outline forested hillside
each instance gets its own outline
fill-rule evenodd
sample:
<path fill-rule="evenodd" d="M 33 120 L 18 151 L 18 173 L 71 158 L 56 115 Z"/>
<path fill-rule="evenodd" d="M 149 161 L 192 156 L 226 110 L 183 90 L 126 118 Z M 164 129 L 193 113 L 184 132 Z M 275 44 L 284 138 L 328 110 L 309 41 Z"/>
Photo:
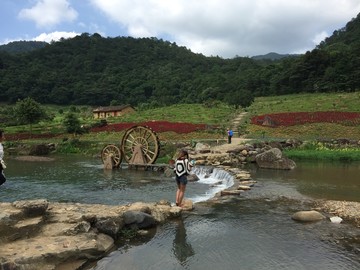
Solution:
<path fill-rule="evenodd" d="M 3 51 L 8 52 L 14 54 L 22 53 L 32 51 L 37 49 L 44 48 L 49 43 L 37 41 L 15 41 L 7 44 L 3 45 L 0 46 L 0 51 Z"/>
<path fill-rule="evenodd" d="M 255 60 L 250 58 L 236 57 L 232 59 L 223 59 L 219 57 L 206 57 L 172 43 L 154 38 L 142 38 L 138 39 L 127 37 L 104 38 L 97 34 L 91 35 L 85 33 L 72 39 L 62 40 L 30 52 L 18 54 L 11 54 L 7 52 L 0 52 L 0 102 L 14 103 L 19 99 L 29 96 L 41 103 L 102 105 L 129 104 L 134 105 L 145 104 L 149 106 L 167 105 L 178 103 L 197 103 L 218 100 L 233 104 L 248 105 L 255 96 L 261 96 L 308 92 L 353 91 L 360 88 L 360 17 L 359 15 L 342 29 L 335 31 L 333 36 L 328 38 L 312 51 L 297 57 L 289 57 L 278 60 Z"/>

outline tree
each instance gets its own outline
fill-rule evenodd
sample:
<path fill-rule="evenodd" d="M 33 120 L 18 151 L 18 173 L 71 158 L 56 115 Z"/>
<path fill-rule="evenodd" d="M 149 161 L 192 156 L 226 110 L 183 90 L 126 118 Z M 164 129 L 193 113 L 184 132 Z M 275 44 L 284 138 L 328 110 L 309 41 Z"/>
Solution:
<path fill-rule="evenodd" d="M 15 114 L 19 122 L 30 125 L 30 134 L 32 134 L 32 125 L 39 122 L 42 119 L 46 118 L 45 110 L 40 106 L 42 105 L 29 97 L 26 98 L 22 100 L 18 100 L 14 108 Z"/>
<path fill-rule="evenodd" d="M 229 105 L 234 105 L 236 109 L 237 108 L 240 106 L 244 108 L 249 107 L 254 100 L 254 96 L 253 95 L 250 91 L 242 89 L 240 91 L 240 89 L 235 92 L 227 95 L 225 99 L 226 101 Z"/>
<path fill-rule="evenodd" d="M 71 112 L 67 114 L 66 115 L 63 122 L 63 123 L 66 129 L 67 133 L 72 134 L 81 134 L 83 130 L 81 127 L 80 121 L 76 115 L 73 113 Z"/>

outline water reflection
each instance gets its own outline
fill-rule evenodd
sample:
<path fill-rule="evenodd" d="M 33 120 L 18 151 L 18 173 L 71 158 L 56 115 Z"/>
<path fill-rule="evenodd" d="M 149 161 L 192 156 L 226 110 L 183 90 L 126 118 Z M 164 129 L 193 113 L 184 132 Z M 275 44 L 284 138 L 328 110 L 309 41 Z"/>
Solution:
<path fill-rule="evenodd" d="M 190 243 L 187 242 L 187 238 L 186 229 L 182 219 L 181 217 L 177 222 L 177 224 L 174 241 L 173 242 L 173 246 L 172 250 L 175 256 L 178 260 L 181 265 L 184 265 L 188 258 L 192 257 L 195 253 Z"/>

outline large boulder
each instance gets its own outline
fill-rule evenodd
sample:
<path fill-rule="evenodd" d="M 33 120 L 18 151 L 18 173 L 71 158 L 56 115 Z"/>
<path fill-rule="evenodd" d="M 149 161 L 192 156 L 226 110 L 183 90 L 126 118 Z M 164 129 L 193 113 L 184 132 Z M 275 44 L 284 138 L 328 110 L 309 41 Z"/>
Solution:
<path fill-rule="evenodd" d="M 289 170 L 293 169 L 297 166 L 293 160 L 289 159 L 283 155 L 280 149 L 276 148 L 271 148 L 271 149 L 257 155 L 256 154 L 255 160 L 257 164 L 260 168 L 276 169 Z"/>

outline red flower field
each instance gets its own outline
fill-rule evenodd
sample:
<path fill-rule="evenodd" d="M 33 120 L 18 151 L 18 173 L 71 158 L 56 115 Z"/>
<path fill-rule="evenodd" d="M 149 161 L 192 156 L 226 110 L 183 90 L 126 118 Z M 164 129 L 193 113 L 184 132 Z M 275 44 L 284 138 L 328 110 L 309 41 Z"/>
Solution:
<path fill-rule="evenodd" d="M 208 125 L 204 124 L 180 123 L 174 123 L 166 121 L 147 121 L 149 122 L 135 123 L 120 123 L 110 124 L 100 127 L 95 127 L 90 129 L 90 132 L 117 132 L 122 131 L 137 125 L 146 126 L 150 127 L 154 131 L 159 133 L 162 132 L 172 131 L 180 134 L 184 134 L 208 129 L 209 127 Z M 20 140 L 33 139 L 52 138 L 63 134 L 57 134 L 49 133 L 41 134 L 19 133 L 16 134 L 6 134 L 7 140 L 12 141 Z"/>
<path fill-rule="evenodd" d="M 201 130 L 206 130 L 208 125 L 203 124 L 181 123 L 174 123 L 166 121 L 146 121 L 148 122 L 136 123 L 123 123 L 109 124 L 105 126 L 101 127 L 92 128 L 90 132 L 116 131 L 114 132 L 125 130 L 135 125 L 146 126 L 150 127 L 153 131 L 158 132 L 163 132 L 172 131 L 178 133 L 188 133 Z"/>
<path fill-rule="evenodd" d="M 336 123 L 351 126 L 355 126 L 360 124 L 360 113 L 354 112 L 344 112 L 329 111 L 325 112 L 305 112 L 283 113 L 270 114 L 255 116 L 251 118 L 251 124 L 259 125 L 276 127 L 277 126 L 288 126 L 299 125 L 307 123 Z"/>

